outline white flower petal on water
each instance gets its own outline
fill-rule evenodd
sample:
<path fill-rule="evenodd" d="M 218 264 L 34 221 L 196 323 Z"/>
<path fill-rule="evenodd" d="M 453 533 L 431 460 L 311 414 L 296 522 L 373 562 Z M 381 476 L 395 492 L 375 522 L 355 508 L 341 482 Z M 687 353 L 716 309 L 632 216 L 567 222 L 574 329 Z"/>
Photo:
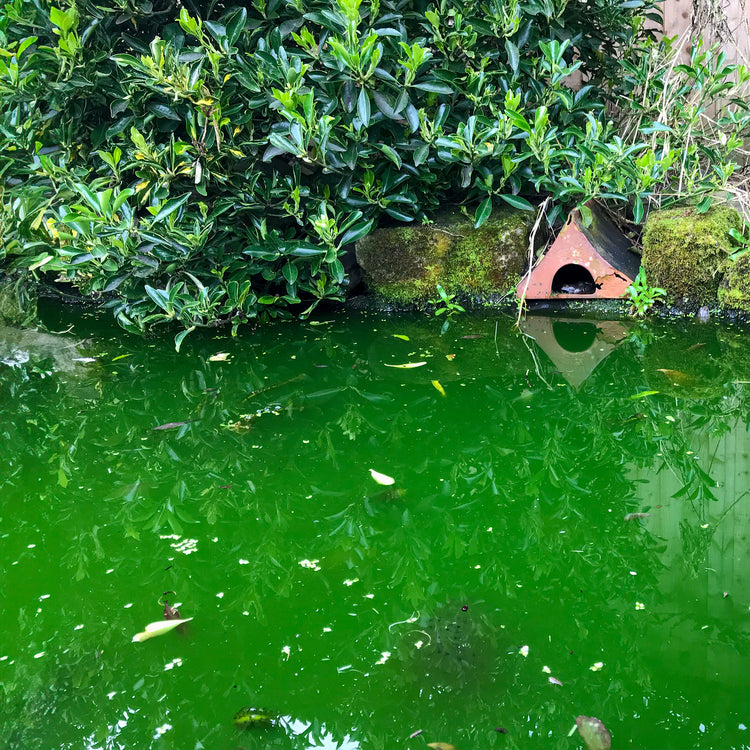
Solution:
<path fill-rule="evenodd" d="M 381 473 L 373 469 L 370 469 L 371 476 L 377 483 L 386 486 L 395 484 L 395 479 L 387 475 Z"/>
<path fill-rule="evenodd" d="M 169 620 L 165 620 L 153 622 L 147 625 L 144 631 L 133 636 L 132 642 L 141 642 L 164 634 L 172 630 L 182 624 L 188 622 L 194 618 Z"/>

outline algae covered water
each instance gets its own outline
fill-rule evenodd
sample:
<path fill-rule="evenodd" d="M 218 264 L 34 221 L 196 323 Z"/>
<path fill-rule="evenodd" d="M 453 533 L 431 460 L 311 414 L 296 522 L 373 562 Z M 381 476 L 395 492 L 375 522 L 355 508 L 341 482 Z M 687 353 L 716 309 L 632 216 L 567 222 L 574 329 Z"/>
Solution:
<path fill-rule="evenodd" d="M 0 470 L 0 748 L 420 748 L 440 741 L 458 748 L 582 748 L 572 729 L 577 715 L 597 716 L 609 728 L 615 748 L 750 748 L 750 539 L 750 338 L 745 330 L 688 321 L 658 324 L 532 316 L 516 331 L 508 318 L 460 316 L 440 335 L 442 319 L 350 313 L 304 323 L 280 323 L 245 332 L 237 339 L 189 336 L 178 355 L 169 337 L 139 340 L 84 317 L 63 335 L 0 329 L 0 428 L 4 457 Z M 191 622 L 140 643 L 132 640 L 148 623 L 161 621 L 165 600 Z M 250 708 L 271 718 L 252 727 Z"/>

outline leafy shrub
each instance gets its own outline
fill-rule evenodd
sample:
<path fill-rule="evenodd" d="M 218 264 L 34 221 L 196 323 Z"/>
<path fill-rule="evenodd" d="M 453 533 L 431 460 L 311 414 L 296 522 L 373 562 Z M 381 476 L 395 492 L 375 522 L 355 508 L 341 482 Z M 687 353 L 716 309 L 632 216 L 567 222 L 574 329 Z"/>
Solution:
<path fill-rule="evenodd" d="M 668 183 L 675 157 L 670 150 L 655 153 L 642 134 L 671 132 L 672 125 L 643 120 L 625 140 L 607 117 L 606 103 L 625 100 L 640 87 L 654 88 L 638 67 L 655 49 L 643 22 L 654 13 L 651 0 L 593 0 L 585 4 L 554 0 L 373 0 L 367 5 L 358 0 L 259 0 L 248 7 L 186 1 L 179 13 L 171 0 L 78 0 L 66 7 L 50 6 L 40 0 L 11 0 L 0 15 L 0 176 L 1 260 L 7 273 L 103 301 L 127 330 L 141 331 L 158 322 L 180 321 L 177 345 L 193 327 L 232 324 L 297 312 L 305 316 L 321 299 L 340 298 L 347 277 L 342 260 L 345 246 L 368 233 L 377 222 L 421 219 L 447 201 L 476 205 L 475 224 L 485 222 L 496 202 L 532 209 L 529 197 L 553 195 L 552 222 L 569 206 L 596 197 L 633 202 L 637 220 L 653 192 Z M 576 70 L 585 80 L 577 92 L 567 85 Z M 627 51 L 629 79 L 622 81 L 622 51 Z M 748 121 L 737 114 L 735 130 Z"/>

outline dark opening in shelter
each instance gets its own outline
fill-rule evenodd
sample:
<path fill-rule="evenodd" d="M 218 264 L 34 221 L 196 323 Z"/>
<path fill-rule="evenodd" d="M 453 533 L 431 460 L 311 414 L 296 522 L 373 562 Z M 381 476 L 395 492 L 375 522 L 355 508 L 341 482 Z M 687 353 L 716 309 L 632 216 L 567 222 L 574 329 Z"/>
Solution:
<path fill-rule="evenodd" d="M 591 347 L 597 337 L 598 330 L 596 325 L 589 322 L 567 321 L 553 321 L 552 325 L 553 329 L 554 337 L 558 345 L 567 352 L 574 353 L 585 352 Z"/>
<path fill-rule="evenodd" d="M 554 275 L 552 283 L 552 290 L 553 294 L 584 294 L 589 295 L 595 293 L 597 288 L 592 275 L 585 267 L 577 264 L 566 264 L 559 269 Z"/>
<path fill-rule="evenodd" d="M 590 225 L 586 227 L 580 210 L 572 211 L 566 223 L 548 250 L 535 267 L 528 272 L 516 287 L 517 296 L 529 299 L 546 299 L 552 297 L 566 299 L 583 297 L 613 299 L 625 296 L 627 289 L 636 278 L 640 265 L 640 258 L 632 249 L 632 243 L 617 227 L 609 217 L 605 209 L 590 201 L 586 206 L 591 219 Z"/>

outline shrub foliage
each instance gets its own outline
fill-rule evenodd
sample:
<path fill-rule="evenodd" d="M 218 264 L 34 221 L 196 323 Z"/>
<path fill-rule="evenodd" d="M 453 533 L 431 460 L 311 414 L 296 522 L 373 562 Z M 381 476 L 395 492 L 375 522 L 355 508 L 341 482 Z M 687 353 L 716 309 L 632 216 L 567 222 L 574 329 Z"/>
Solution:
<path fill-rule="evenodd" d="M 155 323 L 176 320 L 182 324 L 177 343 L 194 327 L 218 325 L 310 311 L 321 299 L 340 298 L 346 279 L 342 250 L 382 221 L 421 221 L 446 201 L 469 205 L 479 226 L 498 202 L 532 210 L 535 196 L 553 195 L 552 222 L 569 206 L 597 196 L 630 203 L 638 220 L 645 204 L 679 172 L 680 138 L 672 122 L 659 122 L 645 103 L 664 82 L 647 63 L 658 47 L 643 29 L 655 12 L 649 0 L 436 0 L 263 0 L 232 6 L 196 0 L 80 0 L 55 6 L 40 0 L 11 0 L 0 14 L 0 263 L 9 277 L 43 282 L 59 292 L 101 299 L 126 330 L 141 331 Z M 609 117 L 619 101 L 630 113 L 641 106 L 638 123 L 623 138 Z M 726 80 L 736 69 L 708 62 L 697 73 L 705 87 Z M 693 193 L 709 190 L 727 177 L 714 171 L 698 174 Z M 724 141 L 719 160 L 720 170 L 740 140 Z M 734 133 L 747 125 L 739 103 L 732 110 Z M 585 83 L 573 91 L 569 77 L 578 70 Z"/>

